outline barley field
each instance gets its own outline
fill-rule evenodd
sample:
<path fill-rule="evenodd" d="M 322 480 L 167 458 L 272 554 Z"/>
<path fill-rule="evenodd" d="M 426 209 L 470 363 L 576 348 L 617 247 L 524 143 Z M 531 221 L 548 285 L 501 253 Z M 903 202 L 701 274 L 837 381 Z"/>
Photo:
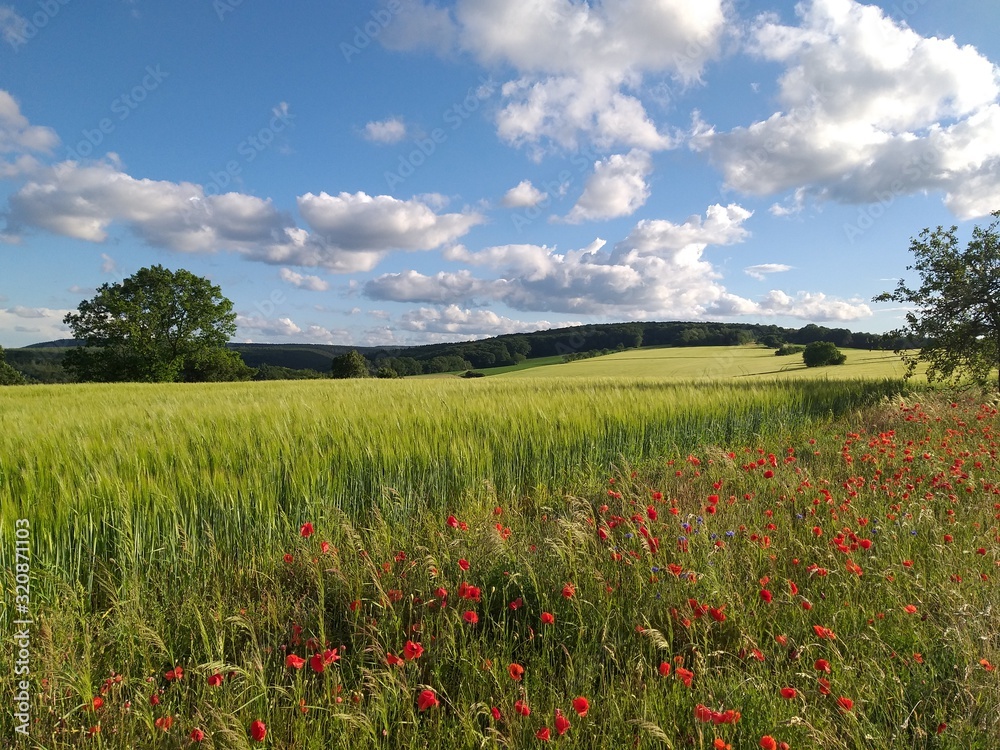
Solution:
<path fill-rule="evenodd" d="M 476 380 L 322 381 L 212 385 L 106 385 L 25 387 L 0 391 L 0 483 L 5 591 L 16 590 L 15 539 L 30 539 L 30 722 L 24 734 L 12 709 L 0 714 L 2 737 L 24 747 L 397 748 L 536 747 L 549 742 L 577 748 L 994 748 L 1000 731 L 1000 664 L 997 409 L 979 399 L 904 387 L 898 380 L 669 381 L 651 377 L 530 377 L 510 375 Z M 0 658 L 16 664 L 14 597 L 7 594 Z M 0 676 L 6 706 L 17 706 L 18 681 L 6 669 Z"/>

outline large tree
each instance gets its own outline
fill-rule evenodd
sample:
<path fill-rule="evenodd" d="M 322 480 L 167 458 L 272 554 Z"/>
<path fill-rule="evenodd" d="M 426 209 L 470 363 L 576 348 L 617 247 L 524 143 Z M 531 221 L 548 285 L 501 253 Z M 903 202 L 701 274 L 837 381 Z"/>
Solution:
<path fill-rule="evenodd" d="M 175 271 L 156 265 L 141 270 L 121 282 L 102 284 L 94 298 L 80 302 L 77 312 L 66 315 L 64 322 L 70 326 L 76 339 L 83 339 L 84 345 L 67 353 L 63 363 L 82 381 L 135 381 L 158 382 L 247 379 L 251 373 L 236 353 L 225 348 L 236 329 L 232 302 L 223 296 L 218 286 L 183 269 Z"/>
<path fill-rule="evenodd" d="M 920 285 L 914 288 L 901 279 L 895 290 L 875 297 L 876 302 L 892 301 L 910 306 L 905 315 L 906 326 L 889 334 L 897 337 L 923 342 L 918 353 L 902 351 L 909 377 L 920 362 L 927 362 L 927 379 L 957 382 L 968 377 L 981 386 L 991 381 L 1000 363 L 1000 222 L 995 221 L 986 227 L 976 226 L 965 249 L 961 249 L 956 227 L 923 230 L 918 238 L 911 239 L 910 248 L 915 260 L 906 270 L 915 270 L 920 278 Z M 992 215 L 1000 220 L 1000 210 Z M 999 373 L 996 386 L 1000 388 Z"/>
<path fill-rule="evenodd" d="M 27 382 L 22 374 L 8 363 L 5 360 L 4 352 L 2 347 L 0 347 L 0 386 L 5 385 L 21 385 Z"/>

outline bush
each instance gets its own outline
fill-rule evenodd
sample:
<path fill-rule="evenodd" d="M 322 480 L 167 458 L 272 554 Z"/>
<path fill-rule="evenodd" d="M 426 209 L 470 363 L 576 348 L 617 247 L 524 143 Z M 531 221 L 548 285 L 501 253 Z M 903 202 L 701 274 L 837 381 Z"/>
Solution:
<path fill-rule="evenodd" d="M 775 356 L 787 356 L 801 353 L 805 350 L 804 346 L 788 344 L 782 344 L 775 352 Z"/>
<path fill-rule="evenodd" d="M 477 378 L 486 377 L 486 373 L 471 370 L 464 373 L 462 377 L 465 378 Z"/>
<path fill-rule="evenodd" d="M 822 341 L 811 343 L 804 348 L 803 355 L 803 360 L 807 367 L 813 367 L 843 364 L 846 360 L 846 355 L 840 352 L 836 345 L 830 342 Z"/>

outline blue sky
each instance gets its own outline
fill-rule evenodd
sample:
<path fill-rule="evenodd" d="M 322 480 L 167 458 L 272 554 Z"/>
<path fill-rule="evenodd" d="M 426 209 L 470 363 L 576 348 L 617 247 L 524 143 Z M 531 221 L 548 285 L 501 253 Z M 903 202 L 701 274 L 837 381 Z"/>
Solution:
<path fill-rule="evenodd" d="M 69 335 L 60 319 L 101 286 L 155 263 L 211 277 L 240 312 L 238 341 L 379 345 L 456 340 L 577 323 L 689 319 L 824 325 L 882 332 L 899 324 L 902 310 L 870 301 L 906 272 L 909 239 L 924 227 L 957 224 L 964 238 L 1000 206 L 1000 7 L 994 0 L 903 0 L 868 4 L 845 0 L 385 0 L 281 4 L 255 0 L 0 0 L 0 346 L 13 347 Z"/>

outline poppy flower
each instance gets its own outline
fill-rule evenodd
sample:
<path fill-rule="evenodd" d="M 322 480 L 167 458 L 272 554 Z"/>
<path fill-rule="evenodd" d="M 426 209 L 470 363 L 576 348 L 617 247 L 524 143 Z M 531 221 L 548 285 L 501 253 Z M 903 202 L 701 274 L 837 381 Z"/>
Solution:
<path fill-rule="evenodd" d="M 403 664 L 404 660 L 396 656 L 390 652 L 387 652 L 386 657 L 386 661 L 389 666 L 395 666 Z"/>
<path fill-rule="evenodd" d="M 554 615 L 548 612 L 543 612 L 541 616 L 541 623 L 549 625 L 554 624 L 555 620 Z"/>
<path fill-rule="evenodd" d="M 92 701 L 92 707 L 94 710 L 98 710 L 103 707 L 104 701 L 100 696 L 95 696 Z"/>
<path fill-rule="evenodd" d="M 549 727 L 544 727 L 536 732 L 536 738 L 542 741 L 549 742 L 551 734 Z"/>
<path fill-rule="evenodd" d="M 818 671 L 830 673 L 831 669 L 828 661 L 824 659 L 817 659 L 814 664 L 814 668 Z"/>
<path fill-rule="evenodd" d="M 463 620 L 467 623 L 473 625 L 478 624 L 478 616 L 476 612 L 471 610 L 463 613 Z"/>
<path fill-rule="evenodd" d="M 585 697 L 581 696 L 573 699 L 572 704 L 574 711 L 582 718 L 586 716 L 589 710 L 589 700 Z"/>
<path fill-rule="evenodd" d="M 514 611 L 520 609 L 523 605 L 523 599 L 519 597 L 511 602 L 509 604 L 509 608 Z"/>
<path fill-rule="evenodd" d="M 289 654 L 286 658 L 285 663 L 286 667 L 290 668 L 299 669 L 303 667 L 305 663 L 305 659 L 294 654 Z"/>
<path fill-rule="evenodd" d="M 852 711 L 854 703 L 852 699 L 843 696 L 838 698 L 837 703 L 840 708 L 845 711 Z"/>
<path fill-rule="evenodd" d="M 516 663 L 511 663 L 508 668 L 508 672 L 512 680 L 519 681 L 522 679 L 524 672 L 524 667 Z"/>
<path fill-rule="evenodd" d="M 491 709 L 491 714 L 494 720 L 498 722 L 502 720 L 502 714 L 499 708 L 494 705 Z"/>
<path fill-rule="evenodd" d="M 468 571 L 470 567 L 469 561 L 463 558 L 458 561 L 459 567 L 464 571 Z"/>
<path fill-rule="evenodd" d="M 189 736 L 192 741 L 196 742 L 200 742 L 204 740 L 205 734 L 200 728 L 193 728 Z"/>
<path fill-rule="evenodd" d="M 987 672 L 991 672 L 995 670 L 995 666 L 990 663 L 986 658 L 982 658 L 979 663 Z"/>
<path fill-rule="evenodd" d="M 771 603 L 773 596 L 772 592 L 766 589 L 762 589 L 759 593 L 761 599 L 766 603 Z"/>
<path fill-rule="evenodd" d="M 831 691 L 830 685 L 829 681 L 823 678 L 819 678 L 818 682 L 820 686 L 819 688 L 821 695 L 829 695 Z"/>
<path fill-rule="evenodd" d="M 915 614 L 918 610 L 916 606 L 911 604 L 903 606 L 904 611 L 909 614 Z"/>
<path fill-rule="evenodd" d="M 156 727 L 161 729 L 165 732 L 168 732 L 172 726 L 174 720 L 172 715 L 169 715 L 157 718 L 154 723 Z"/>
<path fill-rule="evenodd" d="M 291 564 L 294 560 L 293 556 L 289 553 L 285 553 L 283 556 L 283 561 L 287 564 Z"/>
<path fill-rule="evenodd" d="M 307 538 L 311 536 L 314 532 L 314 528 L 312 522 L 305 522 L 300 528 L 300 534 L 303 538 Z"/>
<path fill-rule="evenodd" d="M 417 659 L 422 655 L 424 650 L 421 644 L 407 640 L 403 649 L 403 658 L 408 661 Z"/>
<path fill-rule="evenodd" d="M 797 693 L 796 689 L 791 687 L 784 687 L 779 690 L 783 699 L 790 700 L 796 697 Z"/>
<path fill-rule="evenodd" d="M 167 681 L 182 680 L 184 671 L 182 667 L 176 666 L 175 668 L 165 673 L 165 678 Z"/>
<path fill-rule="evenodd" d="M 777 750 L 778 745 L 776 741 L 771 735 L 766 735 L 761 738 L 759 744 L 762 750 Z"/>
<path fill-rule="evenodd" d="M 675 671 L 676 676 L 681 679 L 685 686 L 690 689 L 694 673 L 682 667 L 678 667 Z"/>
<path fill-rule="evenodd" d="M 223 676 L 219 673 L 215 673 L 208 677 L 207 682 L 209 686 L 213 687 L 217 687 L 221 685 L 223 681 Z"/>
<path fill-rule="evenodd" d="M 660 675 L 664 677 L 668 677 L 671 672 L 671 664 L 667 662 L 661 662 L 658 668 Z"/>
<path fill-rule="evenodd" d="M 453 515 L 449 515 L 446 521 L 447 525 L 452 528 L 458 528 L 459 524 L 457 518 Z"/>
<path fill-rule="evenodd" d="M 316 653 L 309 660 L 310 665 L 314 672 L 321 673 L 325 670 L 325 663 L 322 654 Z"/>
<path fill-rule="evenodd" d="M 559 709 L 556 709 L 554 723 L 558 737 L 564 735 L 571 727 L 570 721 L 563 715 Z"/>
<path fill-rule="evenodd" d="M 732 746 L 724 741 L 722 738 L 715 738 L 712 746 L 714 750 L 732 750 Z"/>
<path fill-rule="evenodd" d="M 712 721 L 714 712 L 704 705 L 699 703 L 695 708 L 695 716 L 696 720 L 706 723 Z"/>
<path fill-rule="evenodd" d="M 562 596 L 567 599 L 569 599 L 573 597 L 575 593 L 575 588 L 572 583 L 567 583 L 562 589 Z"/>
<path fill-rule="evenodd" d="M 422 712 L 439 705 L 440 702 L 436 696 L 433 690 L 425 689 L 419 693 L 417 700 L 418 710 Z"/>
<path fill-rule="evenodd" d="M 721 607 L 716 608 L 714 607 L 709 609 L 709 613 L 713 620 L 720 623 L 725 621 L 726 619 L 724 612 L 725 604 Z"/>
<path fill-rule="evenodd" d="M 526 717 L 530 715 L 531 711 L 529 706 L 520 699 L 515 702 L 514 707 L 515 712 L 522 716 Z"/>

